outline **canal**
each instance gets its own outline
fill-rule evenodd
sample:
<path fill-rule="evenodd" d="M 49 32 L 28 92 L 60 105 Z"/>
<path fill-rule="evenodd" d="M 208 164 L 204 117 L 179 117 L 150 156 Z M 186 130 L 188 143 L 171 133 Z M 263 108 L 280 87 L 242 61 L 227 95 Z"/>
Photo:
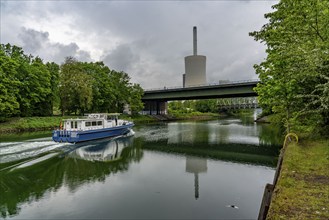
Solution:
<path fill-rule="evenodd" d="M 252 117 L 247 116 L 236 118 L 224 118 L 208 121 L 185 121 L 134 126 L 134 135 L 112 139 L 76 144 L 60 144 L 52 142 L 49 132 L 4 136 L 0 136 L 0 209 L 2 218 L 11 219 L 116 219 L 253 219 L 257 218 L 265 185 L 273 180 L 281 138 L 277 130 L 266 124 L 255 124 Z"/>

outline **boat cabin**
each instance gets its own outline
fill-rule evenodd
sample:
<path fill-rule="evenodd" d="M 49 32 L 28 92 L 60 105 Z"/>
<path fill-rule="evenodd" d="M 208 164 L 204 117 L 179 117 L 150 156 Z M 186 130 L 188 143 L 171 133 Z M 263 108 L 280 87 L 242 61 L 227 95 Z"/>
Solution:
<path fill-rule="evenodd" d="M 100 114 L 91 114 L 87 115 L 87 117 L 83 119 L 68 119 L 64 120 L 63 129 L 66 130 L 76 131 L 79 130 L 85 131 L 86 130 L 93 130 L 97 129 L 108 128 L 118 126 L 125 125 L 125 122 L 123 120 L 119 120 L 118 117 L 120 114 L 116 113 L 108 114 L 98 113 Z"/>

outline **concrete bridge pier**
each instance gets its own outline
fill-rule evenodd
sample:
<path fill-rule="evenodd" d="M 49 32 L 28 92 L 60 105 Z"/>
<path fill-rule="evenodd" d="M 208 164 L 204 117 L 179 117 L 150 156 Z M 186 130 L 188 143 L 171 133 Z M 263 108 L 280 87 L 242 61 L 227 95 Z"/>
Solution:
<path fill-rule="evenodd" d="M 144 108 L 142 112 L 143 115 L 166 115 L 168 112 L 168 105 L 167 101 L 144 101 Z"/>

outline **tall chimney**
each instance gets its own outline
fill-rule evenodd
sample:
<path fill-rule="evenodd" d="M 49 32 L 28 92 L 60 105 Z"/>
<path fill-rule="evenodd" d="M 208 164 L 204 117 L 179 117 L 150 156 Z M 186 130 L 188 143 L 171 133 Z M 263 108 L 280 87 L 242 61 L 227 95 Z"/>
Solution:
<path fill-rule="evenodd" d="M 197 28 L 195 25 L 193 28 L 193 55 L 197 55 Z"/>

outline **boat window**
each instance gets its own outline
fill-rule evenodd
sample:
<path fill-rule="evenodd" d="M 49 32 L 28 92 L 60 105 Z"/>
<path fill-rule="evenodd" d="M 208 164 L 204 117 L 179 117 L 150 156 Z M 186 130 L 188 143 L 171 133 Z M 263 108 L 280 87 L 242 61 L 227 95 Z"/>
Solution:
<path fill-rule="evenodd" d="M 76 126 L 73 128 L 77 129 L 78 128 L 77 124 L 78 124 L 76 120 L 74 124 Z"/>
<path fill-rule="evenodd" d="M 71 121 L 71 129 L 77 129 L 77 121 Z"/>
<path fill-rule="evenodd" d="M 97 121 L 97 125 L 100 126 L 102 125 L 102 121 Z"/>
<path fill-rule="evenodd" d="M 96 126 L 96 121 L 92 121 L 92 126 Z"/>
<path fill-rule="evenodd" d="M 91 126 L 91 122 L 85 122 L 85 126 Z"/>

